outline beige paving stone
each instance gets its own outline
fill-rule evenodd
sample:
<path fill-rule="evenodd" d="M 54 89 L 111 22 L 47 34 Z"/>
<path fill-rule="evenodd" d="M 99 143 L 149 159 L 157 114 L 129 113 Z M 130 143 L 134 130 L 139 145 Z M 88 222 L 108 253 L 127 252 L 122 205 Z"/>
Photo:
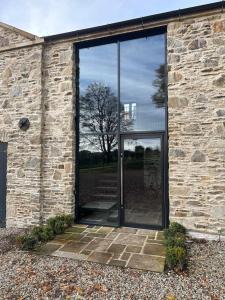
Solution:
<path fill-rule="evenodd" d="M 82 227 L 74 226 L 69 228 L 66 230 L 66 234 L 67 232 L 72 233 L 77 233 L 78 234 L 83 232 L 87 229 L 84 227 Z"/>
<path fill-rule="evenodd" d="M 128 245 L 141 246 L 143 245 L 145 240 L 146 240 L 146 236 L 137 235 L 133 234 L 120 233 L 116 239 L 115 240 L 116 243 Z"/>
<path fill-rule="evenodd" d="M 115 228 L 114 232 L 121 233 L 130 233 L 134 234 L 138 231 L 137 230 L 136 228 L 124 227 L 120 227 L 122 228 Z"/>
<path fill-rule="evenodd" d="M 109 240 L 98 238 L 96 238 L 88 244 L 86 248 L 87 250 L 96 251 L 106 251 L 110 244 L 111 244 L 111 240 Z"/>
<path fill-rule="evenodd" d="M 142 229 L 138 229 L 137 232 L 138 235 L 148 235 L 146 236 L 154 238 L 156 236 L 156 232 L 158 232 L 154 230 Z"/>
<path fill-rule="evenodd" d="M 146 244 L 143 249 L 143 253 L 145 254 L 152 255 L 165 256 L 165 249 L 164 245 L 155 244 L 155 243 L 153 244 Z"/>
<path fill-rule="evenodd" d="M 155 243 L 159 244 L 164 245 L 164 241 L 162 240 L 152 240 L 150 237 L 146 242 L 146 244 L 151 244 Z"/>
<path fill-rule="evenodd" d="M 89 256 L 88 256 L 87 260 L 89 261 L 101 263 L 106 264 L 112 256 L 112 254 L 111 253 L 101 252 L 94 252 Z"/>
<path fill-rule="evenodd" d="M 88 256 L 90 255 L 92 251 L 84 249 L 84 250 L 81 251 L 81 254 Z"/>
<path fill-rule="evenodd" d="M 140 253 L 142 248 L 143 247 L 136 246 L 128 245 L 126 249 L 126 252 L 136 253 Z"/>
<path fill-rule="evenodd" d="M 91 242 L 94 238 L 89 237 L 85 236 L 84 236 L 79 240 L 82 242 L 87 243 Z"/>
<path fill-rule="evenodd" d="M 56 241 L 59 240 L 59 241 L 62 240 L 67 240 L 73 235 L 70 233 L 63 233 L 65 234 L 56 235 L 55 239 Z"/>
<path fill-rule="evenodd" d="M 74 252 L 78 253 L 79 252 L 85 248 L 87 244 L 86 243 L 76 242 L 69 242 L 63 246 L 60 250 L 63 251 L 70 252 Z"/>
<path fill-rule="evenodd" d="M 121 260 L 126 260 L 127 261 L 130 257 L 131 253 L 125 252 L 124 252 L 121 257 Z"/>
<path fill-rule="evenodd" d="M 58 250 L 54 252 L 53 251 L 52 256 L 54 256 L 68 258 L 80 260 L 85 260 L 87 259 L 87 255 L 76 253 L 64 251 Z"/>
<path fill-rule="evenodd" d="M 105 233 L 99 233 L 95 232 L 97 233 L 88 233 L 86 236 L 94 238 L 95 237 L 103 238 L 106 237 L 107 234 Z"/>
<path fill-rule="evenodd" d="M 109 234 L 110 233 L 115 229 L 111 227 L 100 227 L 102 228 L 98 229 L 97 233 Z"/>
<path fill-rule="evenodd" d="M 108 239 L 114 240 L 119 234 L 119 233 L 113 231 L 113 232 L 108 234 L 106 237 Z"/>
<path fill-rule="evenodd" d="M 115 259 L 119 258 L 119 257 L 122 253 L 126 246 L 125 245 L 117 244 L 113 244 L 108 248 L 107 252 L 113 253 L 113 259 Z"/>
<path fill-rule="evenodd" d="M 35 252 L 42 255 L 51 255 L 51 254 L 62 246 L 61 244 L 53 243 L 49 243 L 51 242 L 47 243 L 37 249 Z"/>
<path fill-rule="evenodd" d="M 164 232 L 160 231 L 162 232 L 158 232 L 157 237 L 156 239 L 159 240 L 164 240 Z"/>
<path fill-rule="evenodd" d="M 125 267 L 126 263 L 126 261 L 114 259 L 111 259 L 109 263 L 107 264 L 121 267 Z"/>
<path fill-rule="evenodd" d="M 164 271 L 165 259 L 165 258 L 147 255 L 137 254 L 133 254 L 127 266 L 127 267 L 145 270 L 151 271 L 158 272 L 162 273 Z"/>

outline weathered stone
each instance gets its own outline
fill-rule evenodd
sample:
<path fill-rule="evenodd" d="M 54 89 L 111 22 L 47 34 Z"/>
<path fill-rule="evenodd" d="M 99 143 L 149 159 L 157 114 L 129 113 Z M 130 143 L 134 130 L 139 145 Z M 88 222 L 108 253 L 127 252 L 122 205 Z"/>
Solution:
<path fill-rule="evenodd" d="M 225 22 L 224 20 L 222 21 L 218 21 L 213 24 L 213 30 L 215 33 L 219 33 L 225 31 Z"/>
<path fill-rule="evenodd" d="M 218 87 L 225 87 L 225 75 L 224 74 L 220 76 L 220 77 L 213 81 L 213 84 Z"/>
<path fill-rule="evenodd" d="M 221 117 L 224 116 L 225 116 L 225 109 L 220 109 L 216 111 L 217 116 Z"/>
<path fill-rule="evenodd" d="M 205 39 L 201 38 L 198 38 L 194 40 L 189 44 L 189 47 L 188 45 L 189 50 L 194 50 L 204 48 L 207 46 L 207 43 Z"/>
<path fill-rule="evenodd" d="M 181 81 L 181 80 L 183 77 L 181 73 L 177 72 L 169 72 L 168 77 L 169 75 L 169 82 L 174 83 Z"/>
<path fill-rule="evenodd" d="M 193 154 L 191 158 L 191 161 L 194 162 L 205 162 L 206 159 L 205 156 L 201 151 L 197 150 L 196 150 Z"/>
<path fill-rule="evenodd" d="M 211 58 L 206 58 L 204 61 L 204 67 L 207 68 L 212 68 L 217 67 L 219 63 L 218 60 L 219 59 Z"/>
<path fill-rule="evenodd" d="M 62 176 L 61 172 L 60 172 L 57 170 L 55 170 L 53 177 L 54 180 L 61 180 Z"/>
<path fill-rule="evenodd" d="M 174 54 L 169 54 L 168 57 L 168 64 L 179 63 L 180 61 L 180 55 Z"/>
<path fill-rule="evenodd" d="M 186 156 L 184 151 L 180 149 L 170 149 L 170 155 L 176 157 L 185 157 Z"/>
<path fill-rule="evenodd" d="M 177 98 L 179 97 L 169 97 L 168 101 L 169 103 L 170 108 L 182 108 L 188 106 L 188 100 L 185 98 L 181 97 Z"/>
<path fill-rule="evenodd" d="M 22 90 L 21 86 L 14 86 L 11 90 L 11 94 L 10 92 L 11 97 L 18 97 L 22 95 Z"/>

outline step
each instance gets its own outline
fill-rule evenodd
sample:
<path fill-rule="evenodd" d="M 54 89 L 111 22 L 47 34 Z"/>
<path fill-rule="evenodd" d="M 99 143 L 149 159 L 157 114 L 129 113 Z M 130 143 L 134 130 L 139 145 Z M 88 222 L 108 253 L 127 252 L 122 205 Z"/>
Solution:
<path fill-rule="evenodd" d="M 115 194 L 97 194 L 93 196 L 97 198 L 103 198 L 101 197 L 108 198 L 116 198 L 119 196 Z"/>
<path fill-rule="evenodd" d="M 82 206 L 81 207 L 82 209 L 93 210 L 106 211 L 111 210 L 116 204 L 117 206 L 117 202 L 115 201 L 90 201 L 92 202 L 88 202 Z"/>
<path fill-rule="evenodd" d="M 111 186 L 100 186 L 96 187 L 96 189 L 100 189 L 103 190 L 101 189 L 110 190 L 117 190 L 117 187 Z"/>
<path fill-rule="evenodd" d="M 109 222 L 117 222 L 118 220 L 118 210 L 113 210 L 109 215 L 107 219 Z"/>

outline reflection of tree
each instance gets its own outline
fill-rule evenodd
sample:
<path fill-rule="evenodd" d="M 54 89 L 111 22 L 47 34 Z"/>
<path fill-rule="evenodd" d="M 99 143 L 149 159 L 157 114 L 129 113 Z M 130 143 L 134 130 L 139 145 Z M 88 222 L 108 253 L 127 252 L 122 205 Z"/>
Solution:
<path fill-rule="evenodd" d="M 155 70 L 156 76 L 155 80 L 153 82 L 153 86 L 158 89 L 152 97 L 153 100 L 156 105 L 156 106 L 160 108 L 165 106 L 166 96 L 166 90 L 165 71 L 165 65 L 163 64 L 161 64 L 158 69 Z"/>
<path fill-rule="evenodd" d="M 104 153 L 106 157 L 108 162 L 110 161 L 110 154 L 113 149 L 118 143 L 116 137 L 118 129 L 118 102 L 117 98 L 112 91 L 110 87 L 104 85 L 104 84 L 95 82 L 90 84 L 87 88 L 84 95 L 80 99 L 80 120 L 81 130 L 86 131 L 95 135 L 86 136 L 86 137 L 92 145 L 98 146 L 99 150 Z M 120 126 L 123 131 L 127 131 L 128 127 L 131 125 L 131 121 L 121 118 L 121 122 Z"/>

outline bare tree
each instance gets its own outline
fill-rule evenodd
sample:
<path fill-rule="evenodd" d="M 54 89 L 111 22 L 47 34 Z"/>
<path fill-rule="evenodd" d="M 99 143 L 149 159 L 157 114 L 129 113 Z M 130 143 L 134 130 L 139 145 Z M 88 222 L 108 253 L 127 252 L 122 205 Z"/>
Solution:
<path fill-rule="evenodd" d="M 86 90 L 84 95 L 80 97 L 80 131 L 87 132 L 91 133 L 96 135 L 86 136 L 85 138 L 92 144 L 98 145 L 101 152 L 105 154 L 108 162 L 110 159 L 110 154 L 118 142 L 116 137 L 118 130 L 118 99 L 112 91 L 110 87 L 98 82 L 94 82 L 89 85 Z M 132 122 L 131 120 L 124 120 L 123 116 L 122 105 L 121 107 L 121 120 L 120 122 L 121 130 L 127 131 Z"/>

